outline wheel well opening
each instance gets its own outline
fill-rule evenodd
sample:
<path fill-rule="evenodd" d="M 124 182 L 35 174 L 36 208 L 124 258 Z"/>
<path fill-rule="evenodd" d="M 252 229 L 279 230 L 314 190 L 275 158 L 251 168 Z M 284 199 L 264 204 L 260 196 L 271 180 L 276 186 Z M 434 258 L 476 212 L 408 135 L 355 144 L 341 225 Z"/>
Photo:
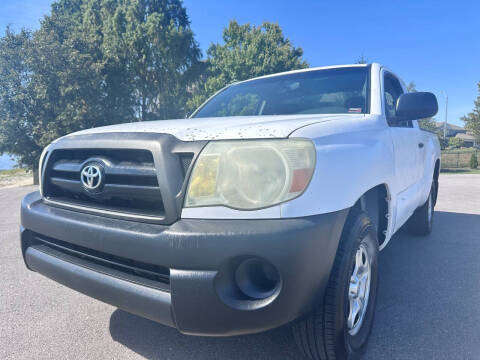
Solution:
<path fill-rule="evenodd" d="M 438 181 L 439 175 L 440 165 L 440 161 L 441 160 L 437 159 L 435 164 L 434 173 L 434 177 L 435 181 Z"/>
<path fill-rule="evenodd" d="M 376 229 L 379 243 L 379 247 L 385 242 L 389 219 L 389 197 L 388 190 L 385 184 L 381 184 L 371 189 L 361 196 L 354 206 L 357 209 L 367 213 L 374 224 Z"/>
<path fill-rule="evenodd" d="M 441 160 L 437 159 L 435 165 L 433 179 L 435 186 L 434 199 L 434 206 L 436 205 L 438 192 L 439 186 L 439 180 L 438 182 L 439 177 L 440 165 L 440 161 Z"/>

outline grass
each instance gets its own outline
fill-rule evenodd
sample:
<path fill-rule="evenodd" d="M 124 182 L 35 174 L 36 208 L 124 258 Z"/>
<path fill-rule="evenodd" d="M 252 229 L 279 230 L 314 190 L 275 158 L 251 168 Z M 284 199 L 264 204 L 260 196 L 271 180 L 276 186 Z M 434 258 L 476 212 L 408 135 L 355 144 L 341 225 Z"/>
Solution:
<path fill-rule="evenodd" d="M 454 153 L 471 153 L 477 151 L 478 151 L 478 149 L 471 147 L 467 148 L 463 147 L 465 148 L 447 148 L 442 150 L 442 153 L 447 153 L 445 154 Z"/>
<path fill-rule="evenodd" d="M 0 177 L 4 177 L 17 176 L 27 175 L 28 173 L 25 169 L 17 168 L 13 168 L 15 169 L 4 170 L 0 170 Z"/>
<path fill-rule="evenodd" d="M 441 173 L 448 174 L 480 174 L 480 169 L 471 169 L 461 168 L 459 169 L 441 169 Z"/>
<path fill-rule="evenodd" d="M 30 171 L 26 171 L 25 169 L 15 168 L 16 169 L 4 170 L 0 170 L 0 188 L 6 187 L 19 186 L 31 185 L 33 181 L 32 172 Z"/>

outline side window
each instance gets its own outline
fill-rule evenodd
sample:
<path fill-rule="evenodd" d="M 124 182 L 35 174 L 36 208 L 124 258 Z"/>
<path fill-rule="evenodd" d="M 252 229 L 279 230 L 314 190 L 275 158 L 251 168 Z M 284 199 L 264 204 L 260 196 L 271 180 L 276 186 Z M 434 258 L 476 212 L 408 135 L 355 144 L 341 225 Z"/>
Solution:
<path fill-rule="evenodd" d="M 384 78 L 384 98 L 386 117 L 388 122 L 390 126 L 405 127 L 412 127 L 412 122 L 408 121 L 399 123 L 391 121 L 396 117 L 395 111 L 398 98 L 403 94 L 403 90 L 401 85 L 398 79 L 389 73 L 385 73 Z"/>

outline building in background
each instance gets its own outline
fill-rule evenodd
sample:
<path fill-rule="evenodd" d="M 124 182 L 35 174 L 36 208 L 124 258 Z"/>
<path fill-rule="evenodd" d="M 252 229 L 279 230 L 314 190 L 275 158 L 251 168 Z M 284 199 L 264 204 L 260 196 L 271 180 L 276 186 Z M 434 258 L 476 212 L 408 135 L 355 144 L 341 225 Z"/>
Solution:
<path fill-rule="evenodd" d="M 446 134 L 447 142 L 451 138 L 458 138 L 463 140 L 463 147 L 480 147 L 480 143 L 472 134 L 467 131 L 464 127 L 448 123 L 447 122 L 446 130 Z M 440 134 L 443 135 L 444 122 L 436 122 L 436 126 Z"/>
<path fill-rule="evenodd" d="M 468 133 L 458 133 L 454 136 L 457 138 L 459 138 L 463 140 L 463 147 L 476 147 L 479 145 L 475 137 L 472 135 Z"/>
<path fill-rule="evenodd" d="M 446 131 L 446 137 L 448 138 L 455 137 L 456 135 L 461 133 L 466 134 L 467 130 L 463 127 L 448 123 L 447 122 Z M 441 132 L 443 135 L 444 122 L 437 122 L 436 125 L 437 127 Z"/>

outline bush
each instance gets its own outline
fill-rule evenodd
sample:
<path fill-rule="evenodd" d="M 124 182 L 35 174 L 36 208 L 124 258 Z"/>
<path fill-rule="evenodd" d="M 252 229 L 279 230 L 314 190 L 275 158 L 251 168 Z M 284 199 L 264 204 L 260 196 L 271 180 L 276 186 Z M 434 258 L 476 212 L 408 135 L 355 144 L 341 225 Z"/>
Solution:
<path fill-rule="evenodd" d="M 476 154 L 476 152 L 473 152 L 470 159 L 470 168 L 472 169 L 476 169 L 478 166 L 478 160 Z"/>
<path fill-rule="evenodd" d="M 448 144 L 450 148 L 459 148 L 463 147 L 464 143 L 463 139 L 455 137 L 453 137 L 449 139 Z"/>
<path fill-rule="evenodd" d="M 437 134 L 439 141 L 441 149 L 442 150 L 444 150 L 448 148 L 448 139 L 444 139 L 442 136 L 437 133 Z"/>

